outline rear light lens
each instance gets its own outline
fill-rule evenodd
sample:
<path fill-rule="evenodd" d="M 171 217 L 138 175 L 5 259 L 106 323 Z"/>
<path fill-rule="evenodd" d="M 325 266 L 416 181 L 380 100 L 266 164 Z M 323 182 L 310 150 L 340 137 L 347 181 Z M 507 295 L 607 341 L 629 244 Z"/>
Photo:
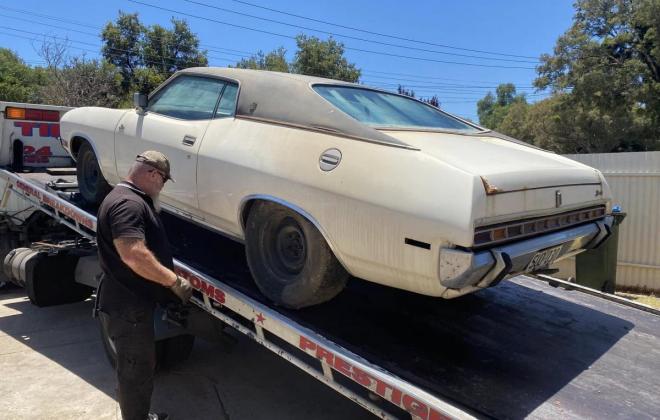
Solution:
<path fill-rule="evenodd" d="M 25 119 L 25 112 L 26 110 L 22 108 L 8 107 L 5 110 L 5 115 L 7 119 Z"/>
<path fill-rule="evenodd" d="M 574 211 L 559 215 L 555 215 L 524 221 L 515 221 L 492 226 L 480 227 L 475 230 L 474 239 L 474 246 L 479 247 L 487 245 L 492 245 L 508 241 L 515 240 L 538 234 L 546 233 L 578 224 L 599 219 L 605 216 L 605 207 L 598 207 Z"/>
<path fill-rule="evenodd" d="M 57 122 L 60 120 L 60 115 L 59 111 L 49 110 L 43 110 L 27 108 L 7 107 L 5 109 L 5 115 L 7 119 L 14 119 L 38 121 Z"/>

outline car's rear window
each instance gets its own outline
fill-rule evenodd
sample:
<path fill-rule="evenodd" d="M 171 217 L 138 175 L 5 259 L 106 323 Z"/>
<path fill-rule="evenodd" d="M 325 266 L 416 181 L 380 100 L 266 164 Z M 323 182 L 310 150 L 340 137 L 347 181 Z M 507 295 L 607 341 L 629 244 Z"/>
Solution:
<path fill-rule="evenodd" d="M 336 107 L 357 120 L 370 126 L 386 128 L 412 128 L 435 129 L 468 132 L 476 132 L 480 130 L 446 114 L 436 108 L 404 96 L 386 93 L 373 90 L 353 87 L 326 85 L 314 85 L 313 89 Z"/>

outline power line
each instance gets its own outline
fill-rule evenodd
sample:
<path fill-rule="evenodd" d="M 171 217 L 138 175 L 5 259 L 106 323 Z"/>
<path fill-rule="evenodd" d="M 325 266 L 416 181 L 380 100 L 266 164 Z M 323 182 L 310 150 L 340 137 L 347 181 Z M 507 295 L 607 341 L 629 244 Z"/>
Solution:
<path fill-rule="evenodd" d="M 95 44 L 87 42 L 72 39 L 68 38 L 64 38 L 52 35 L 42 33 L 38 33 L 10 27 L 5 26 L 4 29 L 7 29 L 19 32 L 27 33 L 33 35 L 41 36 L 67 42 L 73 42 L 78 44 L 91 46 L 96 47 L 102 52 L 102 46 Z M 222 57 L 208 56 L 206 57 L 218 60 L 234 62 L 236 60 Z M 188 63 L 197 64 L 203 66 L 208 65 L 204 62 L 191 60 L 186 62 Z M 176 62 L 177 58 L 172 56 L 163 56 L 167 61 Z M 134 52 L 129 50 L 110 47 L 111 50 L 121 52 Z M 149 63 L 155 63 L 161 65 L 164 63 L 152 61 Z"/>
<path fill-rule="evenodd" d="M 491 57 L 477 56 L 473 55 L 447 52 L 409 46 L 368 39 L 334 32 L 327 31 L 320 29 L 307 27 L 249 14 L 193 0 L 184 0 L 186 2 L 238 15 L 273 23 L 310 31 L 317 32 L 332 36 L 387 46 L 437 54 L 488 60 L 523 63 L 538 64 L 538 59 L 534 61 L 514 59 L 510 59 Z"/>
<path fill-rule="evenodd" d="M 61 18 L 55 16 L 36 13 L 31 11 L 2 6 L 0 6 L 0 9 L 5 9 L 17 13 L 32 15 L 43 18 L 66 23 L 87 27 L 101 31 L 105 28 L 104 27 L 85 24 Z M 205 44 L 200 43 L 199 46 L 211 51 L 217 52 L 229 55 L 236 55 L 244 58 L 243 54 L 255 54 L 251 52 L 232 49 Z M 1 16 L 43 25 L 85 34 L 90 36 L 101 37 L 101 35 L 88 32 L 71 29 L 32 20 L 6 15 L 0 15 Z M 230 51 L 236 53 L 242 53 L 240 54 L 235 54 L 224 51 Z M 154 39 L 161 39 L 161 37 L 154 37 Z"/>
<path fill-rule="evenodd" d="M 231 1 L 253 7 L 262 9 L 281 14 L 306 20 L 360 32 L 384 37 L 433 46 L 456 50 L 474 52 L 512 57 L 538 59 L 538 57 L 511 54 L 465 48 L 419 40 L 371 31 L 322 20 L 295 14 L 275 9 L 240 0 L 231 0 Z"/>
<path fill-rule="evenodd" d="M 428 58 L 402 55 L 378 51 L 369 50 L 350 47 L 345 47 L 345 49 L 355 51 L 391 57 L 402 58 L 421 61 L 469 66 L 491 68 L 518 69 L 534 70 L 534 67 L 512 66 L 491 65 L 440 60 Z M 207 17 L 195 15 L 164 7 L 142 2 L 137 0 L 128 0 L 130 2 L 153 8 L 158 9 L 177 14 L 216 23 L 232 27 L 270 35 L 290 39 L 295 39 L 295 37 L 279 33 L 230 23 Z"/>
<path fill-rule="evenodd" d="M 365 76 L 369 73 L 410 77 L 414 77 L 414 79 L 402 79 L 390 77 L 370 75 L 371 78 L 387 79 L 404 82 L 412 81 L 424 83 L 430 81 L 426 79 L 457 81 L 479 83 L 499 83 L 501 82 L 467 80 L 415 74 L 386 72 L 373 70 L 364 70 L 360 73 Z M 83 24 L 70 20 L 62 19 L 55 16 L 36 13 L 26 10 L 0 6 L 2 8 L 18 13 L 33 15 L 56 21 L 65 22 L 92 28 L 99 30 L 103 29 L 102 27 Z M 251 55 L 256 55 L 252 52 L 218 47 L 207 44 L 199 43 L 200 47 L 206 47 L 207 50 L 231 56 L 237 56 L 241 59 L 247 58 L 241 54 L 237 54 L 225 51 L 231 51 L 240 52 Z M 6 17 L 23 21 L 33 23 L 64 30 L 67 30 L 95 37 L 102 38 L 100 35 L 46 23 L 28 19 L 5 15 L 0 15 Z M 525 89 L 528 87 L 520 86 L 516 86 L 517 89 Z M 230 61 L 224 58 L 218 58 L 221 60 Z M 472 87 L 472 85 L 464 85 L 467 86 Z M 212 56 L 208 58 L 216 58 Z"/>
<path fill-rule="evenodd" d="M 457 84 L 449 83 L 435 82 L 439 84 L 411 85 L 405 84 L 406 87 L 434 87 L 438 86 L 445 87 L 468 88 L 478 88 L 491 89 L 495 89 L 499 86 L 488 85 L 490 86 L 477 85 Z M 414 83 L 425 82 L 424 80 L 414 79 L 403 79 L 388 77 L 381 76 L 377 76 L 369 74 L 368 77 L 377 79 L 394 80 L 400 82 L 412 82 Z M 515 86 L 517 90 L 519 89 L 523 90 L 536 89 L 532 86 Z M 381 83 L 389 83 L 387 82 L 378 82 Z M 363 71 L 362 75 L 363 74 L 367 75 Z"/>
<path fill-rule="evenodd" d="M 499 82 L 490 81 L 472 80 L 458 79 L 448 78 L 433 76 L 414 74 L 406 73 L 399 73 L 387 72 L 365 69 L 362 71 L 372 73 L 381 74 L 401 76 L 412 77 L 420 77 L 426 79 L 440 80 L 459 81 L 463 82 L 484 83 L 501 83 Z"/>
<path fill-rule="evenodd" d="M 94 46 L 98 47 L 98 45 L 93 44 L 50 35 L 6 27 L 3 29 L 7 29 L 39 36 L 47 37 L 68 42 L 73 42 L 85 45 Z M 116 52 L 108 52 L 107 55 L 115 57 L 122 57 L 124 52 L 132 52 L 129 50 L 112 48 L 110 49 Z M 13 36 L 34 41 L 40 41 L 40 39 L 3 32 L 0 32 L 5 35 Z M 73 46 L 68 46 L 69 47 L 88 52 L 99 54 L 99 50 L 92 50 L 85 48 Z M 157 65 L 162 65 L 163 63 L 158 61 L 150 60 L 140 57 L 145 63 Z M 187 61 L 187 63 L 198 64 L 205 66 L 207 64 L 197 61 Z M 225 61 L 234 61 L 234 60 L 217 57 L 211 57 L 215 59 Z M 174 62 L 175 59 L 168 57 L 162 57 L 168 61 Z"/>

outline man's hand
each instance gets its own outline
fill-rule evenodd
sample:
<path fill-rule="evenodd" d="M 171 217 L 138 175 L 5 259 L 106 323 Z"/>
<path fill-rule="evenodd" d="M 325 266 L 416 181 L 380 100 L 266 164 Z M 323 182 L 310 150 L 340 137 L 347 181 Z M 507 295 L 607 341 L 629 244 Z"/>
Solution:
<path fill-rule="evenodd" d="M 188 302 L 192 295 L 193 290 L 191 285 L 189 281 L 177 275 L 176 280 L 174 284 L 170 286 L 170 290 L 179 297 L 184 304 Z"/>

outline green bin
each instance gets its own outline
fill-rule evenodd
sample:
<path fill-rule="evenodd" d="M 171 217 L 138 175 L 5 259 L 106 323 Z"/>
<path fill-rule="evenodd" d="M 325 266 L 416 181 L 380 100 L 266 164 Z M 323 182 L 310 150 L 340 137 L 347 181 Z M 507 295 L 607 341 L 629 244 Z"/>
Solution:
<path fill-rule="evenodd" d="M 612 214 L 614 220 L 611 229 L 611 234 L 609 238 L 597 248 L 586 251 L 576 256 L 576 283 L 581 285 L 608 293 L 614 293 L 616 285 L 616 277 L 618 246 L 618 234 L 619 226 L 627 215 L 616 207 Z"/>

